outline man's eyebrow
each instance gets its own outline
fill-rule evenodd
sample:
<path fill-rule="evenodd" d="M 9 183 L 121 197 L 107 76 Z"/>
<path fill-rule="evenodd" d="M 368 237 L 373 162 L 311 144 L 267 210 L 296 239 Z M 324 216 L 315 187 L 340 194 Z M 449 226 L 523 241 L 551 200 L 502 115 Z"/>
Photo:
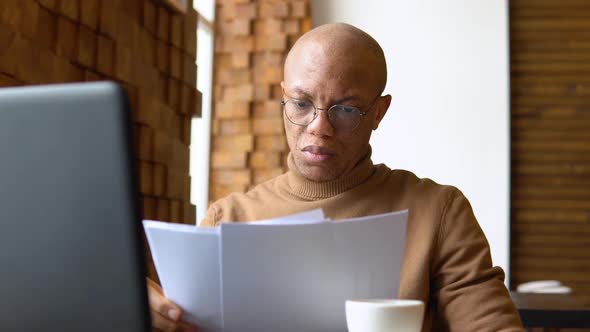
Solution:
<path fill-rule="evenodd" d="M 296 87 L 292 89 L 292 92 L 296 93 L 294 94 L 302 95 L 309 99 L 311 99 L 311 94 L 310 94 L 304 90 L 298 87 Z"/>
<path fill-rule="evenodd" d="M 357 96 L 353 95 L 349 96 L 339 99 L 334 102 L 334 104 L 339 104 L 344 103 L 350 101 L 357 101 L 357 102 L 361 100 L 361 98 Z"/>
<path fill-rule="evenodd" d="M 358 101 L 363 100 L 358 96 L 354 95 L 350 95 L 339 99 L 333 102 L 333 104 L 339 104 L 344 103 L 350 101 Z M 302 89 L 298 87 L 295 87 L 291 90 L 296 94 L 305 96 L 305 98 L 309 99 L 313 99 L 312 98 L 311 94 Z"/>

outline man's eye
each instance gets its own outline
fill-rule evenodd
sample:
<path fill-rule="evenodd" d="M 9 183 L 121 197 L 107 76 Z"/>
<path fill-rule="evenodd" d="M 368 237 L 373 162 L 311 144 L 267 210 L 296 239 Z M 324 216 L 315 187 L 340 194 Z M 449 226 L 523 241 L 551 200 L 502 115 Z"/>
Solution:
<path fill-rule="evenodd" d="M 349 106 L 339 105 L 339 106 L 335 108 L 335 110 L 338 116 L 343 117 L 347 117 L 356 115 L 359 112 L 357 108 Z"/>
<path fill-rule="evenodd" d="M 309 102 L 303 101 L 296 101 L 295 104 L 298 108 L 303 109 L 310 107 L 311 104 Z"/>

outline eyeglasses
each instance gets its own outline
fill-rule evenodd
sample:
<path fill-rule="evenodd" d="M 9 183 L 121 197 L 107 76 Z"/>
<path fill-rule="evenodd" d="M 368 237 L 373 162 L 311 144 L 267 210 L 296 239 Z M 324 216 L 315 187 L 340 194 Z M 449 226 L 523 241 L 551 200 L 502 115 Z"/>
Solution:
<path fill-rule="evenodd" d="M 318 110 L 326 111 L 329 121 L 333 128 L 339 132 L 348 132 L 357 128 L 361 121 L 361 118 L 366 115 L 369 110 L 373 107 L 379 96 L 377 96 L 365 112 L 356 107 L 336 104 L 327 109 L 317 108 L 311 101 L 299 99 L 293 99 L 281 100 L 281 104 L 288 120 L 295 125 L 306 126 L 315 120 L 319 114 Z"/>

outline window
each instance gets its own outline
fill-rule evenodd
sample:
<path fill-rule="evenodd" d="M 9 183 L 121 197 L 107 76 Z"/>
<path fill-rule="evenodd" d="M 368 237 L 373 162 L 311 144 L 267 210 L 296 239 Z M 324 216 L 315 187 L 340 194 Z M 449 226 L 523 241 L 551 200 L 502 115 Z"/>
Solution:
<path fill-rule="evenodd" d="M 197 30 L 197 58 L 196 62 L 198 67 L 197 76 L 197 89 L 202 92 L 202 117 L 192 119 L 192 131 L 190 158 L 190 173 L 192 178 L 191 189 L 191 202 L 196 205 L 197 224 L 202 220 L 205 215 L 208 203 L 209 162 L 210 158 L 210 137 L 211 115 L 212 82 L 213 66 L 214 16 L 215 0 L 194 0 L 194 7 L 199 14 Z"/>

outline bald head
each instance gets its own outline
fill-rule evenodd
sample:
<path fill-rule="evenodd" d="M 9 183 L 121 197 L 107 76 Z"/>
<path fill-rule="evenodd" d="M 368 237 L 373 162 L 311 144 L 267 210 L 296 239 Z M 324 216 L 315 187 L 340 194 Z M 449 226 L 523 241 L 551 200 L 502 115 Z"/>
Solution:
<path fill-rule="evenodd" d="M 321 66 L 325 69 L 337 71 L 344 75 L 346 71 L 358 78 L 363 80 L 362 84 L 368 84 L 376 93 L 380 93 L 384 90 L 387 78 L 387 71 L 385 57 L 382 49 L 375 39 L 365 32 L 351 25 L 342 23 L 335 23 L 320 26 L 304 34 L 294 45 L 287 55 L 285 66 L 285 77 L 288 77 L 289 71 L 298 69 L 303 65 L 312 66 Z"/>

